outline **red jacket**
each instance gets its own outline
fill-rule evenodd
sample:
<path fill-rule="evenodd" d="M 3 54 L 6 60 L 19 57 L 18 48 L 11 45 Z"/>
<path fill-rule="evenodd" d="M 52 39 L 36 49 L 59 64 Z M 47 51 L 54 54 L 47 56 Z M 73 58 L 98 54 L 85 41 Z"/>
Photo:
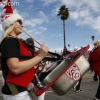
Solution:
<path fill-rule="evenodd" d="M 99 47 L 97 48 L 93 51 L 91 51 L 89 55 L 89 59 L 88 59 L 91 67 L 92 67 L 95 73 L 99 76 L 100 76 L 100 48 Z"/>

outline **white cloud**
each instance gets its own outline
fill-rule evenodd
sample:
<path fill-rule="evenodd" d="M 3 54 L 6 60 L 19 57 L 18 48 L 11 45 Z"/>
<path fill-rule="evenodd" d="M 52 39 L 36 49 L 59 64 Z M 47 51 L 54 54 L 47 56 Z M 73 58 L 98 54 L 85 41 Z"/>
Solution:
<path fill-rule="evenodd" d="M 41 25 L 44 21 L 42 19 L 36 18 L 31 20 L 33 25 L 33 23 L 36 25 Z"/>
<path fill-rule="evenodd" d="M 52 14 L 51 15 L 55 17 L 56 16 L 57 18 L 57 15 L 59 7 L 57 6 L 58 7 L 54 7 L 56 8 L 52 10 Z"/>
<path fill-rule="evenodd" d="M 84 1 L 80 0 L 70 0 L 70 3 L 69 1 L 68 3 L 69 0 L 61 0 L 61 3 L 66 5 L 66 7 L 68 7 L 70 11 L 69 10 L 70 14 L 70 18 L 74 20 L 76 23 L 76 25 L 80 26 L 87 25 L 91 27 L 99 32 L 100 32 L 100 26 L 99 21 L 100 23 L 100 16 L 99 18 L 100 12 L 99 8 L 100 10 L 100 1 L 98 0 L 91 0 L 91 2 L 88 0 L 82 0 Z"/>
<path fill-rule="evenodd" d="M 43 31 L 47 30 L 47 28 L 42 26 L 39 26 L 38 28 Z"/>
<path fill-rule="evenodd" d="M 44 21 L 43 20 L 38 18 L 33 18 L 35 19 L 25 20 L 24 22 L 24 26 L 28 26 L 35 27 L 38 25 L 44 24 L 43 23 Z"/>
<path fill-rule="evenodd" d="M 100 12 L 100 9 L 99 11 L 100 7 L 100 1 L 98 0 L 91 0 L 91 2 L 88 0 L 84 0 L 83 3 L 88 4 L 86 5 L 90 7 L 89 8 L 96 12 Z"/>
<path fill-rule="evenodd" d="M 26 20 L 28 19 L 25 19 L 24 24 L 26 26 L 30 26 L 34 27 L 38 25 L 42 25 L 44 23 L 48 23 L 49 21 L 47 16 L 41 11 L 38 13 L 38 17 L 36 18 Z M 46 30 L 45 28 L 44 30 Z M 43 29 L 43 28 L 42 27 L 42 29 Z"/>
<path fill-rule="evenodd" d="M 70 0 L 70 3 L 69 0 L 60 0 L 62 4 L 64 4 L 68 6 L 69 8 L 72 7 L 79 8 L 83 6 L 89 6 L 89 8 L 91 8 L 93 10 L 98 12 L 100 7 L 99 4 L 100 6 L 100 1 L 98 0 L 91 0 L 91 2 L 88 0 L 82 0 L 84 1 L 80 0 Z"/>
<path fill-rule="evenodd" d="M 24 12 L 22 13 L 21 13 L 23 17 L 23 19 L 29 18 L 30 14 L 29 16 L 29 13 Z"/>
<path fill-rule="evenodd" d="M 32 20 L 25 20 L 24 22 L 24 26 L 30 26 L 35 27 L 36 26 L 35 23 L 32 22 Z"/>
<path fill-rule="evenodd" d="M 44 15 L 46 14 L 42 11 L 39 11 L 39 18 L 42 18 L 43 21 L 48 23 L 49 21 L 47 15 Z"/>
<path fill-rule="evenodd" d="M 76 20 L 76 24 L 79 25 L 84 25 L 88 24 L 86 25 L 90 24 L 91 26 L 90 22 L 92 22 L 93 18 L 93 17 L 88 8 L 83 9 L 85 10 L 81 9 L 78 9 L 75 11 L 70 12 L 70 18 L 74 20 L 75 22 Z"/>
<path fill-rule="evenodd" d="M 92 26 L 92 27 L 100 32 L 100 16 L 99 16 L 93 20 L 94 25 L 93 23 Z"/>

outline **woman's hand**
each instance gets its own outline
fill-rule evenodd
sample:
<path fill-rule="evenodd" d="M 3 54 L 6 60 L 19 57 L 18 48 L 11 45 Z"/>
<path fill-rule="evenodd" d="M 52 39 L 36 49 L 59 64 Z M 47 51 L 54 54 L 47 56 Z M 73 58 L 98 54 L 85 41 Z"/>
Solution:
<path fill-rule="evenodd" d="M 49 50 L 47 46 L 43 44 L 42 44 L 38 52 L 38 56 L 42 59 L 46 56 Z"/>

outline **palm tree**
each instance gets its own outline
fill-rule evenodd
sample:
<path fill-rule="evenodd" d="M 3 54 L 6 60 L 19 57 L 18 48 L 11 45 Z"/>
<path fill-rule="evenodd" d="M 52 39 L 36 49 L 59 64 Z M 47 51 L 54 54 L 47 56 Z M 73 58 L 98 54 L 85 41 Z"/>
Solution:
<path fill-rule="evenodd" d="M 94 39 L 96 37 L 93 36 L 91 36 L 92 40 L 92 45 L 94 41 Z"/>
<path fill-rule="evenodd" d="M 70 48 L 70 44 L 68 44 L 69 50 Z"/>
<path fill-rule="evenodd" d="M 64 44 L 63 55 L 67 54 L 68 52 L 66 46 L 66 42 L 65 39 L 66 41 L 65 36 L 66 38 L 65 33 L 65 20 L 67 20 L 69 16 L 69 12 L 68 7 L 67 9 L 65 5 L 62 5 L 59 10 L 57 16 L 62 16 L 60 17 L 63 22 L 63 27 L 64 39 Z"/>

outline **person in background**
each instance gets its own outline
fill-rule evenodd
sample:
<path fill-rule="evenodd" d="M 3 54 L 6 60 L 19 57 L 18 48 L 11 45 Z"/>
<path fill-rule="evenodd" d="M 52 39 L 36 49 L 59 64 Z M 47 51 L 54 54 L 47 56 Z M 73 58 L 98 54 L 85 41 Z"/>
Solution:
<path fill-rule="evenodd" d="M 94 49 L 93 47 L 92 52 L 97 48 L 98 41 L 97 41 L 92 45 L 94 45 Z M 94 73 L 93 80 L 96 81 L 98 81 L 98 77 L 94 71 Z M 92 68 L 91 66 L 92 70 L 94 69 Z"/>
<path fill-rule="evenodd" d="M 93 80 L 96 81 L 98 81 L 98 77 L 94 71 L 94 73 Z"/>
<path fill-rule="evenodd" d="M 82 92 L 84 91 L 80 89 L 80 85 L 81 85 L 82 78 L 79 79 L 81 80 L 79 80 L 77 85 L 76 86 L 76 92 Z"/>
<path fill-rule="evenodd" d="M 100 40 L 98 40 L 94 42 L 94 47 L 90 53 L 89 52 L 89 56 L 88 60 L 95 73 L 99 78 L 99 83 L 96 94 L 95 95 L 94 100 L 100 100 Z"/>
<path fill-rule="evenodd" d="M 35 97 L 33 93 L 34 91 L 33 91 L 33 88 L 34 86 L 33 83 L 30 83 L 30 84 L 29 86 L 28 89 L 30 91 L 30 95 L 32 98 L 37 98 L 37 100 L 44 100 L 44 97 L 45 97 L 45 92 L 39 96 Z M 28 38 L 26 40 L 27 43 L 28 43 L 29 46 L 28 46 L 31 52 L 33 53 L 34 50 L 34 54 L 32 54 L 36 56 L 36 53 L 35 53 L 35 44 L 32 38 Z M 42 61 L 39 63 L 39 66 L 36 66 L 36 69 L 38 70 L 38 72 L 42 70 L 42 68 L 40 68 L 40 67 L 45 67 L 45 62 Z M 39 67 L 39 66 L 41 66 Z"/>
<path fill-rule="evenodd" d="M 32 38 L 28 38 L 24 41 L 26 41 L 26 44 L 30 50 L 33 55 L 36 56 L 35 45 L 35 44 Z"/>
<path fill-rule="evenodd" d="M 1 58 L 1 63 L 3 75 L 5 82 L 3 86 L 1 92 L 2 90 L 3 99 L 6 100 L 33 100 L 29 95 L 27 88 L 29 84 L 34 78 L 35 74 L 35 70 L 34 66 L 40 62 L 45 58 L 47 54 L 49 49 L 48 48 L 46 45 L 42 44 L 41 45 L 37 55 L 35 56 L 34 57 L 28 48 L 18 37 L 22 32 L 23 28 L 23 18 L 18 14 L 14 14 L 11 6 L 9 5 L 5 5 L 4 10 L 1 16 L 2 18 L 2 25 L 4 32 L 1 38 L 0 44 Z M 9 4 L 10 0 L 8 0 L 8 2 L 7 4 Z"/>

